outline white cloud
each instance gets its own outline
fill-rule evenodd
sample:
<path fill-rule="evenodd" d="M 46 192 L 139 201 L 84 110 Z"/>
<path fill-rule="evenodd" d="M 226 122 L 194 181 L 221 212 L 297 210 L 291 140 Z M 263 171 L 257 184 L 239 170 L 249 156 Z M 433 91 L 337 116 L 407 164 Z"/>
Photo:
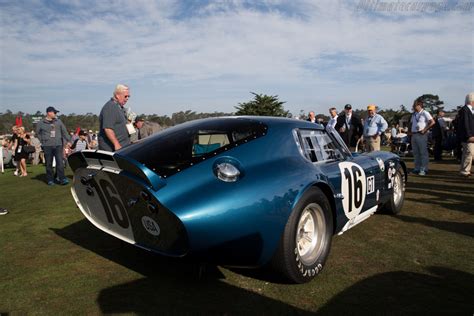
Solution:
<path fill-rule="evenodd" d="M 26 7 L 13 3 L 2 7 L 0 20 L 3 40 L 1 44 L 0 106 L 12 106 L 12 102 L 27 109 L 32 106 L 31 92 L 51 91 L 56 87 L 73 95 L 86 87 L 92 90 L 120 82 L 134 82 L 136 86 L 147 87 L 136 98 L 136 106 L 143 112 L 158 112 L 152 101 L 161 105 L 189 106 L 198 111 L 233 110 L 233 106 L 250 98 L 249 91 L 280 95 L 289 109 L 296 113 L 301 108 L 326 112 L 326 106 L 350 103 L 364 105 L 375 98 L 385 105 L 407 103 L 422 93 L 436 93 L 450 102 L 460 99 L 459 92 L 473 90 L 473 23 L 465 12 L 457 11 L 435 14 L 418 13 L 409 15 L 395 12 L 379 14 L 357 10 L 354 4 L 348 5 L 343 2 L 327 2 L 316 6 L 313 1 L 292 3 L 267 1 L 254 5 L 240 1 L 216 1 L 204 6 L 196 5 L 191 9 L 178 2 L 142 1 L 98 1 L 63 1 L 52 7 L 38 1 Z M 66 112 L 80 112 L 69 108 L 77 107 L 83 100 L 65 100 Z M 45 103 L 58 99 L 42 96 Z M 172 109 L 160 111 L 170 114 Z M 213 109 L 219 103 L 222 107 Z"/>

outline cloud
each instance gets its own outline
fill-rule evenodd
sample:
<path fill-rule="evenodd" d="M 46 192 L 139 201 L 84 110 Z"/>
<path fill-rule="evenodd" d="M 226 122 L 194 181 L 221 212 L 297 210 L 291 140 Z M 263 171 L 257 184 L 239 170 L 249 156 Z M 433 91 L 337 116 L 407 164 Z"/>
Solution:
<path fill-rule="evenodd" d="M 111 86 L 117 82 L 132 82 L 143 89 L 136 99 L 142 112 L 152 112 L 156 109 L 154 101 L 160 105 L 189 106 L 196 110 L 211 111 L 210 103 L 223 105 L 226 111 L 233 111 L 233 106 L 250 98 L 249 91 L 280 95 L 294 113 L 307 106 L 322 106 L 352 98 L 361 104 L 373 97 L 386 105 L 398 96 L 396 103 L 407 103 L 421 93 L 443 91 L 452 103 L 458 96 L 445 87 L 457 85 L 467 90 L 473 90 L 473 23 L 468 12 L 456 11 L 434 13 L 376 12 L 360 10 L 358 3 L 298 1 L 261 1 L 157 2 L 143 1 L 49 1 L 11 2 L 0 4 L 1 42 L 0 106 L 10 106 L 13 101 L 27 108 L 32 100 L 20 96 L 52 89 L 68 91 L 73 95 L 86 87 L 98 95 L 97 87 Z M 78 101 L 68 100 L 66 106 L 76 106 Z M 45 95 L 44 102 L 54 100 Z"/>

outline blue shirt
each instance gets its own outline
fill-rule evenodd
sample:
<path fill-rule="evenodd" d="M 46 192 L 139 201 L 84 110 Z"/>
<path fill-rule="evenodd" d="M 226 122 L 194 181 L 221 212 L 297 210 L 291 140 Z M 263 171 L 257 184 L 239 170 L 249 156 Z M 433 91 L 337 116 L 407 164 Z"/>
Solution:
<path fill-rule="evenodd" d="M 364 137 L 368 137 L 376 135 L 380 135 L 387 129 L 388 125 L 384 118 L 380 115 L 376 114 L 372 117 L 368 116 L 364 123 Z"/>

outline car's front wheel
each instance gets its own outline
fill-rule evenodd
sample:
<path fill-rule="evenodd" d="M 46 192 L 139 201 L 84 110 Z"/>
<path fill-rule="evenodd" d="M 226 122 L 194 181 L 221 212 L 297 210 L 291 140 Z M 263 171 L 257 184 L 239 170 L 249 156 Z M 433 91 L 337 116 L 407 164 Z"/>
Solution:
<path fill-rule="evenodd" d="M 323 192 L 317 188 L 311 188 L 304 195 L 297 204 L 293 210 L 286 225 L 279 247 L 272 261 L 272 265 L 277 271 L 281 272 L 286 279 L 296 283 L 304 283 L 313 279 L 322 269 L 329 253 L 333 232 L 333 219 L 329 201 Z"/>

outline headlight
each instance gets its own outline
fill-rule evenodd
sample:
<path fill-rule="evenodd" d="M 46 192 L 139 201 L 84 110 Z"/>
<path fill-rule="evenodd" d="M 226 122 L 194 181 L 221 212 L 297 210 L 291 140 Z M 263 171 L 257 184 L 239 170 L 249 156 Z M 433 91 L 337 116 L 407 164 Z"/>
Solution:
<path fill-rule="evenodd" d="M 232 164 L 228 162 L 224 162 L 222 163 L 218 163 L 215 168 L 215 171 L 217 178 L 225 182 L 234 182 L 238 180 L 240 176 L 240 172 L 238 168 Z"/>

